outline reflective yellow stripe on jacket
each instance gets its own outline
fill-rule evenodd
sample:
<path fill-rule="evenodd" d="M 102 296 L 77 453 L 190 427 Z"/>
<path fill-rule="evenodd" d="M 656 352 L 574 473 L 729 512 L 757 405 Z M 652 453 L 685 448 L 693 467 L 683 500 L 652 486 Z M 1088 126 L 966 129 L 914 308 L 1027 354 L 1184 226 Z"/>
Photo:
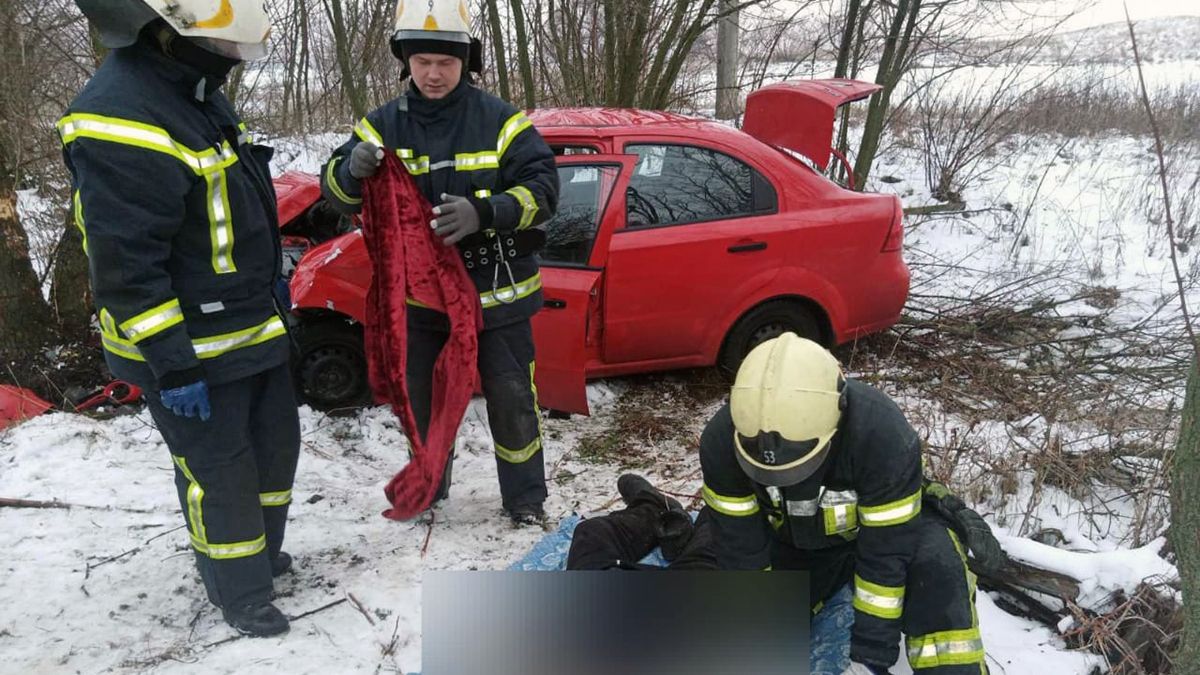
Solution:
<path fill-rule="evenodd" d="M 725 515 L 738 517 L 754 515 L 760 511 L 758 501 L 754 495 L 737 497 L 721 495 L 704 484 L 702 491 L 703 500 L 708 506 L 716 511 Z"/>
<path fill-rule="evenodd" d="M 521 206 L 522 214 L 517 227 L 518 230 L 527 229 L 532 225 L 539 208 L 536 200 L 530 191 L 523 186 L 517 186 L 505 191 L 516 199 Z"/>
<path fill-rule="evenodd" d="M 871 527 L 883 527 L 901 524 L 913 519 L 921 512 L 922 490 L 918 489 L 915 493 L 901 499 L 878 506 L 858 506 L 859 521 L 861 525 Z"/>
<path fill-rule="evenodd" d="M 262 323 L 242 330 L 192 340 L 192 345 L 198 359 L 213 359 L 236 350 L 261 344 L 286 335 L 286 328 L 281 318 L 277 316 L 273 316 Z M 106 309 L 101 309 L 100 316 L 102 344 L 106 350 L 120 357 L 139 362 L 145 361 L 134 341 L 117 326 L 114 319 Z"/>
<path fill-rule="evenodd" d="M 854 578 L 855 592 L 853 604 L 854 608 L 865 613 L 884 619 L 898 619 L 902 616 L 905 592 L 905 586 L 890 587 L 877 584 L 864 580 L 856 574 Z"/>
<path fill-rule="evenodd" d="M 173 299 L 134 317 L 123 323 L 119 327 L 121 332 L 134 344 L 183 322 L 183 314 L 178 299 Z"/>
<path fill-rule="evenodd" d="M 510 117 L 502 127 L 497 140 L 497 152 L 498 160 L 502 159 L 507 150 L 516 137 L 525 130 L 532 127 L 532 123 L 523 112 L 518 112 Z"/>
<path fill-rule="evenodd" d="M 234 237 L 226 169 L 239 161 L 236 150 L 225 140 L 221 147 L 197 151 L 172 138 L 163 128 L 136 121 L 86 113 L 74 113 L 63 118 L 56 124 L 64 147 L 82 137 L 136 147 L 162 153 L 179 160 L 197 175 L 204 178 L 206 185 L 206 205 L 210 227 L 213 269 L 218 275 L 237 272 L 233 257 Z"/>

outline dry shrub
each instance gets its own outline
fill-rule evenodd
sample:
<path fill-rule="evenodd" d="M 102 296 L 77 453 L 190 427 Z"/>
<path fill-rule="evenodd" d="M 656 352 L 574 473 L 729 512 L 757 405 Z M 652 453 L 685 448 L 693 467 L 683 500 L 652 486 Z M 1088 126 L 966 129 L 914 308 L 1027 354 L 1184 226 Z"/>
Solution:
<path fill-rule="evenodd" d="M 1064 637 L 1070 645 L 1098 653 L 1106 658 L 1112 675 L 1152 675 L 1172 673 L 1171 656 L 1179 646 L 1183 622 L 1181 605 L 1175 598 L 1174 589 L 1164 581 L 1159 580 L 1140 584 L 1131 597 L 1119 592 L 1112 598 L 1111 609 L 1102 613 L 1091 612 L 1071 603 L 1069 607 L 1076 626 L 1065 632 Z"/>

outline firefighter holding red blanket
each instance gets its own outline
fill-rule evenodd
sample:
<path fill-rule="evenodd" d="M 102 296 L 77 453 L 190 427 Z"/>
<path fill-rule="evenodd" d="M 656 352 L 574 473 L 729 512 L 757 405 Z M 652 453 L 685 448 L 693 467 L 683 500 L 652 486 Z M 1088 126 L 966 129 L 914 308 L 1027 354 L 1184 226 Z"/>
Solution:
<path fill-rule="evenodd" d="M 534 383 L 534 346 L 530 319 L 542 306 L 541 277 L 534 253 L 545 243 L 539 226 L 553 215 L 558 201 L 558 177 L 553 153 L 522 111 L 474 86 L 469 73 L 481 71 L 482 47 L 470 34 L 470 17 L 464 0 L 410 0 L 399 4 L 390 48 L 411 76 L 407 92 L 360 119 L 350 140 L 336 150 L 320 174 L 324 195 L 340 211 L 357 214 L 362 208 L 362 182 L 374 176 L 385 153 L 395 153 L 433 207 L 428 223 L 446 246 L 456 246 L 479 295 L 485 323 L 479 337 L 478 365 L 492 434 L 504 509 L 517 524 L 534 523 L 542 519 L 546 489 L 540 420 Z M 434 363 L 450 335 L 447 316 L 409 300 L 407 384 L 420 434 L 425 435 L 430 421 Z M 446 497 L 450 483 L 451 455 L 437 498 Z"/>

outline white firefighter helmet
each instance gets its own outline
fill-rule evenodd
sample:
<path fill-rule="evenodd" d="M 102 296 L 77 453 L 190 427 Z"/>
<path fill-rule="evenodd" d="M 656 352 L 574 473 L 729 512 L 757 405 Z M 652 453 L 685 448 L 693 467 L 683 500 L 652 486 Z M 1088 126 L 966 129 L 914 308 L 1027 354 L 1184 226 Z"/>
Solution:
<path fill-rule="evenodd" d="M 209 51 L 237 60 L 253 60 L 265 55 L 271 24 L 263 0 L 76 0 L 76 3 L 98 30 L 102 43 L 111 48 L 126 47 L 136 42 L 139 32 L 151 21 L 160 18 L 183 37 L 190 38 Z"/>
<path fill-rule="evenodd" d="M 735 429 L 734 440 L 738 462 L 753 481 L 770 486 L 784 486 L 796 484 L 811 476 L 823 463 L 845 407 L 845 381 L 836 357 L 818 344 L 789 332 L 756 346 L 740 365 L 730 398 L 730 408 Z"/>
<path fill-rule="evenodd" d="M 471 17 L 466 0 L 398 0 L 392 41 L 425 40 L 450 42 L 469 45 L 471 41 Z"/>

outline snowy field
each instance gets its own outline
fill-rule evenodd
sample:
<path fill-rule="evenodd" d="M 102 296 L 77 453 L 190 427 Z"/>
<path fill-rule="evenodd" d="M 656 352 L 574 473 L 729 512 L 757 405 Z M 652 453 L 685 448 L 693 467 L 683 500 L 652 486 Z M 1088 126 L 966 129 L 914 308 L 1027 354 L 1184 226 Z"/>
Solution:
<path fill-rule="evenodd" d="M 476 399 L 466 416 L 451 498 L 417 521 L 399 524 L 382 518 L 384 484 L 404 464 L 405 442 L 396 419 L 384 407 L 337 419 L 302 409 L 303 443 L 286 549 L 296 557 L 296 570 L 278 581 L 279 607 L 297 619 L 286 637 L 261 640 L 238 639 L 203 598 L 176 501 L 168 452 L 146 413 L 104 421 L 64 414 L 47 415 L 0 433 L 0 497 L 64 502 L 77 506 L 68 509 L 0 509 L 0 673 L 198 673 L 251 672 L 326 673 L 408 673 L 420 670 L 421 577 L 425 570 L 502 570 L 525 553 L 544 532 L 511 526 L 501 512 L 484 406 Z M 988 171 L 963 194 L 969 214 L 910 220 L 906 243 L 915 293 L 959 297 L 987 292 L 1015 279 L 1052 268 L 1066 286 L 1091 284 L 1116 289 L 1116 318 L 1134 324 L 1175 308 L 1164 234 L 1145 207 L 1153 166 L 1146 139 L 1015 139 L 988 161 Z M 1142 580 L 1173 579 L 1176 571 L 1156 555 L 1162 541 L 1144 533 L 1136 547 L 1130 530 L 1137 504 L 1112 494 L 1104 523 L 1085 515 L 1090 505 L 1076 494 L 1049 488 L 1034 493 L 1031 477 L 1022 475 L 1012 494 L 977 501 L 1012 555 L 1083 579 L 1081 604 L 1103 610 L 1114 590 L 1132 591 Z M 546 462 L 551 495 L 546 507 L 552 523 L 571 513 L 603 513 L 616 502 L 615 480 L 624 469 L 609 458 L 588 454 L 586 440 L 610 424 L 621 399 L 637 387 L 661 387 L 668 392 L 658 413 L 677 417 L 678 439 L 654 442 L 648 476 L 673 493 L 695 494 L 700 486 L 699 465 L 691 442 L 715 404 L 670 406 L 671 393 L 688 381 L 667 377 L 591 384 L 592 418 L 546 419 Z M 1051 629 L 1001 612 L 990 595 L 979 594 L 980 618 L 992 673 L 1085 675 L 1104 662 L 1097 656 L 1069 651 Z M 889 388 L 929 442 L 944 445 L 966 433 L 992 452 L 1017 452 L 1021 442 L 1047 432 L 1041 423 L 962 419 L 904 386 Z M 919 152 L 897 146 L 884 155 L 875 169 L 876 189 L 899 194 L 909 207 L 929 204 Z M 346 136 L 342 131 L 304 139 L 276 139 L 275 170 L 313 171 Z M 1083 450 L 1096 446 L 1097 430 L 1079 425 L 1054 430 Z M 1021 536 L 1052 527 L 1065 538 L 1056 549 Z M 1181 171 L 1195 171 L 1200 159 L 1185 156 Z M 1185 274 L 1197 269 L 1188 254 Z"/>

